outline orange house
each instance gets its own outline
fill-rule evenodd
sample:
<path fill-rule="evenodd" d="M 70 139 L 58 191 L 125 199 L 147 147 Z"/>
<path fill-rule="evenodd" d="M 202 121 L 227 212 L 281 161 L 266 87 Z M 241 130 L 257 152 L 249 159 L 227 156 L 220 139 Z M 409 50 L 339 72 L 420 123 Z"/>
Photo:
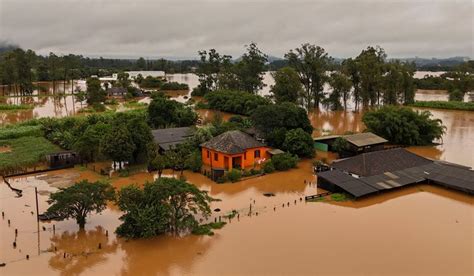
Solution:
<path fill-rule="evenodd" d="M 241 131 L 236 130 L 234 131 L 229 131 L 215 137 L 201 145 L 202 149 L 202 158 L 203 164 L 209 166 L 213 171 L 218 170 L 230 170 L 234 168 L 242 169 L 247 168 L 251 168 L 258 164 L 259 164 L 268 159 L 268 152 L 269 148 L 264 144 L 258 141 L 251 136 Z"/>

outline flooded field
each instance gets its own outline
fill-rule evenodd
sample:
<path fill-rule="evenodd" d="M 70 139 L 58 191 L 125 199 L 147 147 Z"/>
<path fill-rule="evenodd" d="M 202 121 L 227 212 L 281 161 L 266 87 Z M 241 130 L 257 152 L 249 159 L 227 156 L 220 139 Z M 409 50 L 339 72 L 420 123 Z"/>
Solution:
<path fill-rule="evenodd" d="M 7 96 L 14 94 L 14 90 L 2 85 L 2 95 L 7 95 L 0 97 L 0 103 L 17 104 L 29 104 L 34 106 L 33 109 L 12 111 L 0 111 L 0 126 L 12 123 L 16 123 L 34 118 L 49 117 L 62 117 L 75 115 L 85 104 L 79 103 L 71 93 L 72 90 L 86 90 L 85 80 L 74 81 L 74 84 L 68 83 L 58 82 L 54 85 L 50 82 L 41 82 L 36 84 L 39 88 L 34 91 L 33 96 Z M 194 74 L 189 73 L 187 74 L 169 74 L 165 76 L 170 81 L 188 84 L 190 90 L 172 91 L 165 91 L 165 94 L 175 100 L 183 103 L 190 99 L 192 90 L 199 84 L 198 76 Z M 432 100 L 448 100 L 448 95 L 446 91 L 440 90 L 418 90 L 415 96 L 415 100 L 425 101 Z M 270 89 L 274 82 L 270 72 L 265 72 L 263 81 L 265 85 L 258 93 L 263 96 L 270 95 Z M 420 71 L 415 73 L 415 77 L 420 78 L 427 74 L 438 75 L 444 72 L 424 72 Z M 138 101 L 145 103 L 150 103 L 150 98 L 146 97 Z M 326 85 L 325 90 L 329 92 L 331 88 Z M 349 104 L 347 108 L 352 109 L 352 104 Z M 66 95 L 61 96 L 64 92 L 66 90 Z M 466 102 L 468 98 L 466 94 L 465 98 Z"/>

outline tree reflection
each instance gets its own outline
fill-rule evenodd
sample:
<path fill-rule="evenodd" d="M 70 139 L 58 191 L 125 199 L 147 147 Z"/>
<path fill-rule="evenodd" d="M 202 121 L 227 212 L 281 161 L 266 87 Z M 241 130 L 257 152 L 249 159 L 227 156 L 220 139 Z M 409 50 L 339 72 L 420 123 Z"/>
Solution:
<path fill-rule="evenodd" d="M 106 255 L 115 252 L 117 249 L 117 241 L 110 242 L 103 228 L 99 226 L 94 229 L 86 231 L 70 232 L 66 231 L 59 235 L 54 235 L 51 239 L 52 244 L 50 249 L 54 255 L 50 258 L 49 263 L 50 267 L 61 272 L 61 275 L 79 275 L 86 269 L 91 267 L 106 260 Z M 101 244 L 101 249 L 99 249 L 99 244 Z"/>

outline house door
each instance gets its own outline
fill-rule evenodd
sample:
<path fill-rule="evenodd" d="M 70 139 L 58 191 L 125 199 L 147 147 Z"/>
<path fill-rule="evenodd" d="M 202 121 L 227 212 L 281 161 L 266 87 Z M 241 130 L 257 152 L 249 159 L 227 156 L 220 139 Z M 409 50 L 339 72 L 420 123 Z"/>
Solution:
<path fill-rule="evenodd" d="M 224 166 L 227 171 L 229 168 L 229 158 L 226 156 L 224 156 Z"/>
<path fill-rule="evenodd" d="M 242 157 L 240 156 L 238 157 L 233 157 L 232 160 L 232 167 L 234 168 L 238 168 L 238 169 L 242 168 Z"/>

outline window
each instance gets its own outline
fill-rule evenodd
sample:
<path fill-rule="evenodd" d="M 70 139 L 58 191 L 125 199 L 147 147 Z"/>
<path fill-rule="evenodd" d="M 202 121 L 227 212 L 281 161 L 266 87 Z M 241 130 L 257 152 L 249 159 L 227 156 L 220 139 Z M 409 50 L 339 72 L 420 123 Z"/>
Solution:
<path fill-rule="evenodd" d="M 211 151 L 207 150 L 207 157 L 209 160 L 210 156 L 210 152 Z"/>
<path fill-rule="evenodd" d="M 214 160 L 217 161 L 218 161 L 218 153 L 214 153 Z"/>
<path fill-rule="evenodd" d="M 255 150 L 254 152 L 254 156 L 255 158 L 259 158 L 260 156 L 260 150 Z"/>

